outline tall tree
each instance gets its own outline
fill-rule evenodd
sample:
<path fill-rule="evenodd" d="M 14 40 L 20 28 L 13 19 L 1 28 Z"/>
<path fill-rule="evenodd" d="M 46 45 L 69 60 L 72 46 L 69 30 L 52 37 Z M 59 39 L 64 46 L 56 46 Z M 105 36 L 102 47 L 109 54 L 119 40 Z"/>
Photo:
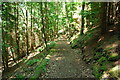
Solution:
<path fill-rule="evenodd" d="M 26 12 L 26 45 L 27 51 L 27 55 L 29 55 L 29 49 L 28 51 L 29 47 L 29 43 L 28 32 L 28 13 L 27 6 L 27 2 L 26 4 L 26 10 L 25 8 Z"/>
<path fill-rule="evenodd" d="M 33 10 L 32 12 L 33 4 L 31 1 L 31 50 L 33 50 L 33 32 L 32 34 L 33 30 L 33 20 L 32 22 L 33 18 L 32 16 L 33 14 Z"/>
<path fill-rule="evenodd" d="M 18 3 L 14 3 L 15 7 L 14 15 L 16 16 L 15 21 L 15 28 L 16 40 L 16 47 L 18 59 L 19 59 L 20 54 L 19 47 L 19 28 L 18 27 L 19 23 L 18 18 L 19 18 L 18 7 Z"/>
<path fill-rule="evenodd" d="M 82 18 L 81 23 L 82 21 L 81 28 L 80 35 L 81 35 L 85 34 L 83 33 L 84 29 L 84 22 L 85 24 L 84 18 L 84 14 L 85 2 L 82 2 L 82 13 L 81 20 Z"/>
<path fill-rule="evenodd" d="M 42 17 L 41 18 L 42 22 L 41 20 L 42 25 L 42 29 L 41 30 L 43 34 L 43 38 L 45 43 L 46 49 L 47 51 L 47 43 L 45 30 L 45 24 L 44 20 L 45 22 L 44 17 L 43 8 L 43 4 L 44 3 L 40 2 L 40 6 L 41 14 Z M 46 4 L 45 3 L 45 5 L 46 5 Z"/>
<path fill-rule="evenodd" d="M 107 11 L 106 13 L 107 9 L 107 2 L 103 2 L 102 4 L 101 2 L 101 25 L 100 23 L 101 27 L 101 34 L 104 34 L 106 32 L 107 24 L 107 20 L 106 19 L 107 15 Z"/>

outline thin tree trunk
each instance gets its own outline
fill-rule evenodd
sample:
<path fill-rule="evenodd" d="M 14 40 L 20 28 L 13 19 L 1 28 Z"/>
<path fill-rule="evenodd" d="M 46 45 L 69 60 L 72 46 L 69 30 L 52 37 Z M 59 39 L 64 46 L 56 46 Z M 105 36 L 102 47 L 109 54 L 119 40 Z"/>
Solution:
<path fill-rule="evenodd" d="M 15 30 L 16 38 L 17 50 L 17 55 L 19 60 L 20 55 L 19 46 L 19 34 L 18 30 L 19 32 L 18 27 L 18 14 L 19 16 L 18 11 L 18 6 L 17 5 L 19 4 L 15 3 L 15 7 L 16 6 L 14 11 L 14 15 L 16 15 L 15 24 Z M 16 11 L 16 12 L 15 13 L 15 11 Z"/>
<path fill-rule="evenodd" d="M 29 41 L 28 36 L 28 12 L 26 7 L 26 43 L 27 51 L 27 55 L 29 55 L 29 49 L 28 51 L 29 46 L 29 42 L 28 39 Z"/>
<path fill-rule="evenodd" d="M 110 12 L 111 6 L 111 2 L 107 3 L 109 4 L 108 7 L 108 17 L 107 15 L 108 19 L 108 25 L 110 22 Z"/>
<path fill-rule="evenodd" d="M 41 21 L 42 19 L 41 24 L 42 22 L 42 27 L 41 32 L 42 30 L 43 38 L 45 43 L 46 49 L 47 51 L 47 44 L 45 31 L 45 27 L 44 18 L 43 7 L 43 3 L 41 1 L 40 3 L 41 15 L 42 16 Z"/>
<path fill-rule="evenodd" d="M 111 13 L 112 17 L 111 15 L 111 19 L 113 22 L 114 10 L 114 3 L 112 3 Z"/>
<path fill-rule="evenodd" d="M 45 23 L 45 26 L 44 31 L 45 29 L 44 33 L 45 31 L 46 43 L 47 44 L 49 34 L 48 33 L 48 3 L 47 2 L 43 3 L 45 4 L 45 21 L 44 19 Z"/>
<path fill-rule="evenodd" d="M 81 23 L 82 22 L 80 34 L 81 35 L 85 34 L 83 33 L 84 29 L 84 14 L 85 2 L 82 2 L 82 17 L 81 15 L 82 19 Z"/>
<path fill-rule="evenodd" d="M 106 13 L 107 9 L 107 2 L 103 2 L 101 5 L 101 12 L 102 10 L 101 17 L 101 26 L 102 30 L 101 28 L 101 34 L 104 34 L 106 32 L 107 24 L 106 18 L 107 14 L 106 16 L 107 11 Z"/>
<path fill-rule="evenodd" d="M 7 36 L 8 36 L 7 32 L 4 31 L 3 27 L 2 28 L 2 35 L 3 35 L 2 39 L 3 45 L 2 49 L 2 53 L 4 53 L 3 56 L 4 61 L 3 62 L 4 66 L 4 70 L 6 70 L 7 72 L 8 68 L 8 54 L 6 45 L 8 41 L 6 40 L 8 39 Z M 9 14 L 4 14 L 7 15 L 6 19 L 5 17 L 6 21 L 6 26 L 4 26 L 5 29 L 6 27 L 7 29 L 8 25 L 7 19 L 8 21 L 8 15 Z M 7 7 L 8 7 L 8 3 L 6 3 L 6 7 L 7 6 L 6 9 L 5 8 L 6 13 L 8 13 L 8 8 Z M 6 35 L 6 36 L 5 37 L 5 35 Z"/>
<path fill-rule="evenodd" d="M 33 27 L 32 16 L 32 1 L 31 4 L 31 50 L 35 49 L 33 47 L 33 37 L 32 33 L 33 29 L 32 31 Z"/>
<path fill-rule="evenodd" d="M 59 37 L 58 36 L 58 21 L 59 23 L 58 14 L 60 12 L 58 12 L 60 4 L 58 1 L 56 4 L 56 11 L 55 9 L 57 18 L 55 21 L 56 23 L 55 27 L 56 25 L 55 34 L 55 38 Z"/>
<path fill-rule="evenodd" d="M 70 29 L 69 22 L 68 13 L 68 9 L 67 2 L 65 2 L 65 6 L 66 14 L 66 23 L 68 31 L 67 34 L 68 32 L 68 37 L 70 40 L 70 34 L 69 27 Z"/>

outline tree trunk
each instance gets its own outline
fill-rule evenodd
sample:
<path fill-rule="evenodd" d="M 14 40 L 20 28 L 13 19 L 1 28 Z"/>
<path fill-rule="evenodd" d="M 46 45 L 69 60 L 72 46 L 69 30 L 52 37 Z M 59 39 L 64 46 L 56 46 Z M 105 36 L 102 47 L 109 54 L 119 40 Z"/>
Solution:
<path fill-rule="evenodd" d="M 19 24 L 18 19 L 18 14 L 19 16 L 18 11 L 18 3 L 15 3 L 15 7 L 16 6 L 14 11 L 14 15 L 16 15 L 15 24 L 15 30 L 16 38 L 16 42 L 17 46 L 16 44 L 17 48 L 17 52 L 18 60 L 20 56 L 19 45 L 19 34 L 18 30 L 19 32 L 18 26 L 18 22 Z M 16 11 L 16 12 L 15 13 L 15 11 Z"/>
<path fill-rule="evenodd" d="M 66 22 L 67 28 L 68 32 L 67 30 L 68 36 L 69 40 L 70 38 L 70 34 L 69 27 L 70 29 L 69 22 L 68 13 L 68 9 L 67 2 L 65 2 L 65 6 L 66 14 Z"/>
<path fill-rule="evenodd" d="M 28 36 L 28 12 L 26 7 L 26 43 L 27 53 L 27 57 L 29 54 L 29 49 L 28 51 L 29 46 L 29 42 L 28 39 L 29 41 Z"/>
<path fill-rule="evenodd" d="M 104 34 L 105 33 L 107 29 L 106 30 L 107 27 L 107 23 L 106 18 L 107 14 L 106 16 L 107 11 L 106 13 L 107 9 L 107 2 L 103 2 L 102 4 L 101 2 L 101 34 Z"/>
<path fill-rule="evenodd" d="M 41 24 L 42 22 L 42 27 L 41 32 L 42 30 L 43 37 L 45 44 L 46 48 L 45 48 L 47 51 L 47 43 L 45 31 L 45 25 L 44 20 L 45 22 L 44 18 L 43 7 L 43 3 L 41 1 L 40 3 L 41 15 L 42 16 L 41 21 L 42 19 Z"/>
<path fill-rule="evenodd" d="M 81 35 L 85 34 L 83 33 L 84 29 L 84 14 L 85 2 L 82 2 L 82 17 L 81 15 L 82 19 L 81 23 L 82 22 L 80 34 Z"/>
<path fill-rule="evenodd" d="M 33 29 L 32 31 L 33 27 L 32 16 L 32 1 L 31 4 L 31 50 L 35 49 L 33 47 L 33 37 L 32 33 Z"/>
<path fill-rule="evenodd" d="M 109 20 L 107 20 L 109 25 L 110 21 L 110 12 L 111 6 L 111 2 L 109 2 L 108 5 L 108 17 L 107 15 L 108 19 Z"/>

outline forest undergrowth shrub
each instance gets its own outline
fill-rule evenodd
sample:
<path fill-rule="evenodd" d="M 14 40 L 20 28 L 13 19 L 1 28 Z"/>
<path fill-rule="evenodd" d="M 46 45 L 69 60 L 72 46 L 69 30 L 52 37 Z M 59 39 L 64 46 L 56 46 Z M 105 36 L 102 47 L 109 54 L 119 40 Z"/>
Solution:
<path fill-rule="evenodd" d="M 42 60 L 43 59 L 33 59 L 26 62 L 26 64 L 30 66 L 31 66 L 36 63 Z"/>
<path fill-rule="evenodd" d="M 25 80 L 25 78 L 23 74 L 16 74 L 15 76 L 16 78 L 11 79 L 14 80 L 20 80 L 18 79 L 22 80 Z"/>
<path fill-rule="evenodd" d="M 96 78 L 100 79 L 103 74 L 103 72 L 107 70 L 107 65 L 109 62 L 108 58 L 109 56 L 109 52 L 106 52 L 108 51 L 101 49 L 96 50 L 100 52 L 98 52 L 94 53 L 93 60 L 95 62 L 92 68 L 93 70 L 93 74 Z"/>
<path fill-rule="evenodd" d="M 48 49 L 49 49 L 53 48 L 56 44 L 56 42 L 54 41 L 49 41 L 47 44 Z"/>
<path fill-rule="evenodd" d="M 118 55 L 114 55 L 112 56 L 110 55 L 112 52 L 109 51 L 109 49 L 104 49 L 104 50 L 102 49 L 97 50 L 98 52 L 94 53 L 93 60 L 95 62 L 93 65 L 92 69 L 93 69 L 93 74 L 95 77 L 101 79 L 104 73 L 104 72 L 108 71 L 109 69 L 108 69 L 108 66 L 111 63 L 119 59 L 119 56 Z M 116 77 L 116 75 L 118 75 L 118 73 L 114 74 L 115 72 L 114 70 L 113 73 L 112 73 L 113 77 Z M 113 49 L 113 48 L 110 48 L 110 49 Z M 110 66 L 113 67 L 113 65 Z M 109 74 L 111 74 L 109 73 Z M 117 77 L 118 77 L 118 76 Z"/>
<path fill-rule="evenodd" d="M 91 38 L 92 36 L 92 34 L 86 34 L 84 35 L 80 35 L 82 36 L 78 35 L 81 36 L 77 38 L 72 41 L 71 42 L 71 47 L 74 48 L 80 48 L 84 46 L 85 46 L 85 41 Z"/>
<path fill-rule="evenodd" d="M 107 70 L 107 68 L 106 64 L 102 64 L 102 65 L 96 63 L 95 65 L 94 63 L 93 70 L 93 75 L 98 79 L 100 79 L 103 74 L 103 72 Z"/>
<path fill-rule="evenodd" d="M 100 71 L 100 66 L 96 64 L 93 66 L 93 75 L 97 78 L 99 78 L 100 77 L 102 73 Z"/>
<path fill-rule="evenodd" d="M 71 46 L 73 48 L 79 48 L 83 47 L 88 44 L 90 43 L 87 41 L 91 39 L 96 35 L 98 34 L 95 34 L 97 30 L 97 28 L 94 28 L 90 30 L 83 35 L 79 35 L 81 34 L 77 35 L 77 37 L 75 37 L 75 38 L 70 40 Z"/>
<path fill-rule="evenodd" d="M 102 76 L 103 72 L 107 70 L 107 63 L 108 63 L 106 58 L 104 57 L 103 57 L 99 59 L 97 63 L 94 64 L 92 68 L 93 70 L 93 74 L 97 79 L 98 77 L 98 79 Z"/>
<path fill-rule="evenodd" d="M 120 59 L 120 56 L 119 55 L 115 53 L 111 53 L 111 54 L 108 58 L 109 61 L 115 61 L 119 59 Z"/>
<path fill-rule="evenodd" d="M 48 64 L 49 58 L 46 58 L 46 57 L 48 57 L 48 55 L 51 55 L 51 51 L 53 52 L 54 50 L 51 50 L 54 47 L 56 46 L 56 42 L 55 41 L 50 41 L 47 43 L 48 51 L 46 56 L 44 56 L 45 58 L 38 61 L 38 60 L 36 60 L 32 62 L 36 62 L 37 61 L 37 65 L 34 71 L 34 75 L 33 76 L 31 76 L 32 79 L 35 79 L 38 78 L 41 74 L 42 73 L 46 71 L 46 65 Z M 44 53 L 42 55 L 44 55 Z M 40 54 L 41 54 L 41 53 Z"/>
<path fill-rule="evenodd" d="M 39 48 L 37 51 L 39 54 L 36 55 L 37 57 L 33 59 L 25 59 L 23 60 L 27 67 L 29 67 L 29 69 L 27 68 L 25 68 L 24 72 L 26 73 L 25 76 L 20 74 L 16 74 L 15 79 L 16 80 L 19 78 L 23 79 L 24 80 L 25 77 L 32 79 L 34 79 L 38 78 L 41 74 L 42 73 L 46 71 L 46 65 L 48 64 L 49 58 L 45 58 L 47 57 L 49 57 L 47 56 L 52 54 L 51 51 L 54 52 L 56 50 L 51 49 L 53 50 L 50 49 L 53 48 L 56 44 L 57 43 L 53 41 L 49 41 L 51 42 L 48 42 L 48 46 L 49 48 L 47 52 L 45 51 L 42 52 L 38 50 L 42 48 Z M 45 54 L 45 53 L 47 53 L 46 57 Z"/>
<path fill-rule="evenodd" d="M 46 66 L 48 63 L 49 59 L 44 59 L 39 63 L 38 64 L 35 69 L 34 71 L 34 75 L 30 77 L 35 79 L 38 78 L 41 74 L 42 73 L 46 71 Z"/>

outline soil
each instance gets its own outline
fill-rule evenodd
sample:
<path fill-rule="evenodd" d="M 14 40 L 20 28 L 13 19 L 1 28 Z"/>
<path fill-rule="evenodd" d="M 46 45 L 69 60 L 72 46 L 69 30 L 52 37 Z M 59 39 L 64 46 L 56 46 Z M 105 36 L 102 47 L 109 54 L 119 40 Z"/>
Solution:
<path fill-rule="evenodd" d="M 58 39 L 56 39 L 56 43 L 55 47 L 51 49 L 52 53 L 51 51 L 52 54 L 49 60 L 46 71 L 45 73 L 42 73 L 42 77 L 40 74 L 39 78 L 67 78 L 94 78 L 94 76 L 92 74 L 92 70 L 90 69 L 90 65 L 86 64 L 82 59 L 80 49 L 72 49 L 70 45 L 71 44 L 68 44 L 66 36 L 63 36 Z M 23 62 L 25 61 L 23 61 L 19 63 L 19 66 L 13 67 L 12 66 L 12 70 L 9 72 L 4 73 L 4 78 L 15 78 L 16 75 L 22 75 L 27 78 L 31 77 L 34 72 L 34 71 L 36 67 L 37 63 L 32 66 L 29 66 L 29 67 Z M 30 60 L 35 59 L 40 59 L 39 54 L 37 54 L 37 55 L 31 58 L 30 59 Z M 31 55 L 32 56 L 33 56 L 32 52 Z M 36 54 L 35 52 L 34 54 Z M 53 50 L 55 51 L 52 51 Z"/>
<path fill-rule="evenodd" d="M 92 70 L 90 69 L 90 65 L 86 64 L 82 59 L 80 54 L 80 50 L 78 49 L 72 49 L 68 43 L 67 44 L 67 40 L 61 40 L 57 42 L 57 46 L 53 49 L 55 49 L 55 53 L 54 51 L 52 56 L 51 56 L 47 66 L 46 72 L 43 75 L 42 73 L 42 78 L 89 78 L 87 77 L 91 78 L 95 78 L 94 77 L 92 74 Z"/>

